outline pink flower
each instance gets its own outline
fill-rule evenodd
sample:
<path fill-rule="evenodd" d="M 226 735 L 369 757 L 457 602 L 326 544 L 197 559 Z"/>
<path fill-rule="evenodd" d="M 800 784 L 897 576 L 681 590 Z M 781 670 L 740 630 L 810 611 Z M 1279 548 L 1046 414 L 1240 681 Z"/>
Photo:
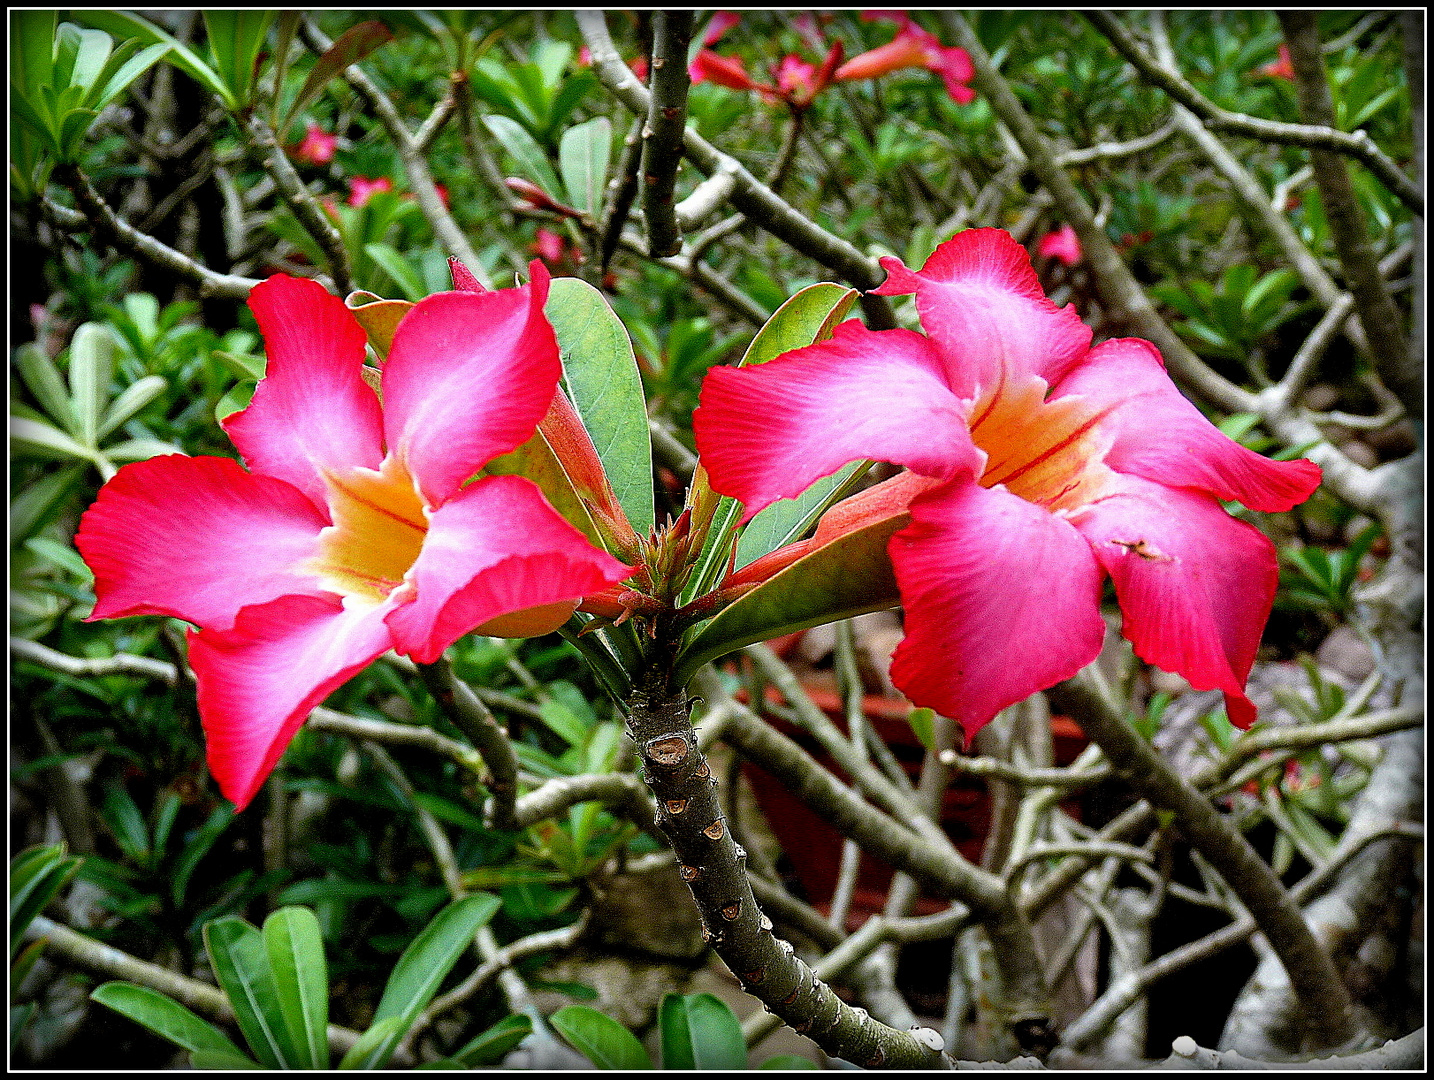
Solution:
<path fill-rule="evenodd" d="M 735 12 L 727 11 L 718 11 L 713 16 L 702 39 L 704 47 L 709 47 L 715 44 L 730 29 L 741 21 L 741 15 Z"/>
<path fill-rule="evenodd" d="M 1071 308 L 1057 308 L 1042 292 L 1025 250 L 1001 229 L 968 230 L 940 246 L 918 273 L 889 257 L 881 296 L 914 293 L 925 334 L 899 329 L 873 332 L 850 320 L 829 340 L 750 368 L 715 368 L 707 375 L 693 427 L 714 490 L 742 500 L 747 518 L 854 460 L 873 459 L 901 464 L 929 482 L 909 497 L 910 524 L 895 534 L 888 548 L 906 612 L 906 637 L 893 658 L 892 679 L 912 701 L 960 721 L 969 738 L 1001 709 L 1078 672 L 1098 655 L 1105 629 L 1100 612 L 1101 579 L 1110 574 L 1124 615 L 1124 633 L 1147 662 L 1182 674 L 1195 688 L 1223 690 L 1231 721 L 1248 727 L 1256 713 L 1243 690 L 1279 580 L 1274 547 L 1259 530 L 1228 515 L 1218 500 L 1237 500 L 1258 511 L 1282 511 L 1307 498 L 1319 482 L 1320 470 L 1309 461 L 1273 462 L 1228 439 L 1176 390 L 1154 345 L 1139 339 L 1111 340 L 1091 349 L 1091 332 Z"/>
<path fill-rule="evenodd" d="M 347 201 L 349 206 L 359 208 L 366 204 L 371 197 L 378 192 L 389 192 L 393 190 L 393 185 L 391 179 L 387 177 L 381 177 L 374 179 L 360 176 L 356 176 L 349 179 L 350 194 Z"/>
<path fill-rule="evenodd" d="M 976 94 L 967 85 L 975 75 L 968 53 L 962 48 L 942 46 L 936 37 L 913 21 L 903 12 L 864 12 L 862 18 L 867 21 L 882 20 L 897 21 L 900 27 L 897 36 L 889 43 L 854 57 L 839 68 L 834 76 L 837 81 L 874 78 L 903 68 L 922 67 L 941 75 L 951 98 L 959 104 L 967 104 L 974 100 Z"/>
<path fill-rule="evenodd" d="M 566 245 L 563 237 L 545 228 L 540 227 L 537 231 L 533 250 L 540 258 L 549 263 L 557 263 L 562 260 L 566 252 Z"/>
<path fill-rule="evenodd" d="M 723 56 L 705 47 L 697 55 L 689 66 L 689 77 L 694 84 L 709 81 L 730 89 L 772 91 L 771 87 L 755 82 L 747 72 L 743 63 L 739 58 Z"/>
<path fill-rule="evenodd" d="M 1082 252 L 1079 240 L 1072 226 L 1068 223 L 1062 225 L 1059 229 L 1045 235 L 1038 244 L 1038 252 L 1040 256 L 1057 259 L 1069 266 L 1073 266 L 1081 261 Z"/>
<path fill-rule="evenodd" d="M 224 794 L 242 808 L 250 802 L 309 713 L 344 681 L 390 648 L 427 664 L 470 630 L 505 637 L 548 633 L 568 618 L 578 598 L 624 578 L 630 568 L 595 548 L 553 510 L 532 482 L 514 475 L 471 479 L 489 461 L 527 441 L 551 405 L 562 372 L 554 333 L 543 312 L 550 275 L 535 261 L 530 285 L 489 293 L 441 293 L 418 302 L 399 325 L 382 372 L 382 399 L 362 378 L 366 336 L 343 302 L 310 280 L 277 275 L 258 285 L 249 297 L 269 353 L 268 371 L 247 409 L 223 422 L 250 471 L 229 458 L 165 456 L 126 466 L 105 486 L 82 520 L 75 542 L 97 579 L 93 619 L 162 614 L 194 623 L 188 642 L 212 770 Z"/>
<path fill-rule="evenodd" d="M 334 157 L 337 143 L 337 136 L 326 132 L 316 124 L 308 124 L 305 136 L 294 153 L 295 159 L 303 163 L 314 165 L 328 164 Z"/>
<path fill-rule="evenodd" d="M 1288 46 L 1282 43 L 1279 47 L 1277 60 L 1258 69 L 1254 74 L 1294 81 L 1294 71 Z"/>

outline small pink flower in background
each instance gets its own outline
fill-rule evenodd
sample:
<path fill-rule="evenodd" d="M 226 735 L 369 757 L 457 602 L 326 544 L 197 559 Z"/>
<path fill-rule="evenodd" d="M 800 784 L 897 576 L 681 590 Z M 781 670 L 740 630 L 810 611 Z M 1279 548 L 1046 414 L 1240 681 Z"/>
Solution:
<path fill-rule="evenodd" d="M 357 208 L 363 207 L 376 192 L 391 192 L 393 188 L 392 180 L 387 177 L 379 177 L 375 179 L 359 176 L 349 178 L 349 197 L 347 201 L 350 207 Z"/>
<path fill-rule="evenodd" d="M 719 11 L 714 14 L 702 39 L 704 47 L 711 47 L 724 36 L 726 32 L 741 21 L 741 14 L 730 11 Z"/>
<path fill-rule="evenodd" d="M 1279 47 L 1277 60 L 1258 69 L 1254 74 L 1293 81 L 1294 77 L 1294 71 L 1288 46 L 1282 43 Z"/>
<path fill-rule="evenodd" d="M 714 490 L 743 501 L 745 519 L 857 459 L 883 460 L 909 468 L 901 494 L 912 520 L 888 545 L 905 612 L 905 638 L 895 654 L 890 677 L 909 699 L 959 721 L 969 738 L 1003 708 L 1075 674 L 1098 656 L 1106 629 L 1099 608 L 1103 577 L 1113 578 L 1127 637 L 1143 660 L 1183 675 L 1196 689 L 1222 689 L 1231 722 L 1248 728 L 1256 713 L 1244 689 L 1279 580 L 1274 546 L 1261 531 L 1227 513 L 1219 500 L 1236 500 L 1255 510 L 1281 512 L 1309 497 L 1321 474 L 1311 461 L 1272 462 L 1226 437 L 1175 389 L 1153 344 L 1139 339 L 1111 340 L 1091 349 L 1092 332 L 1071 308 L 1057 308 L 1043 293 L 1025 250 L 1002 229 L 965 231 L 939 247 L 919 272 L 887 257 L 881 295 L 913 294 L 925 334 L 902 329 L 870 331 L 855 319 L 839 326 L 831 339 L 750 368 L 713 368 L 705 379 L 693 429 Z"/>
<path fill-rule="evenodd" d="M 803 60 L 794 54 L 788 54 L 781 62 L 776 71 L 776 83 L 778 90 L 787 95 L 810 100 L 814 93 L 816 66 Z"/>
<path fill-rule="evenodd" d="M 556 339 L 543 311 L 550 275 L 535 261 L 526 287 L 484 293 L 444 292 L 416 303 L 396 330 L 382 376 L 382 400 L 362 379 L 366 336 L 345 304 L 313 281 L 277 275 L 256 286 L 249 298 L 267 347 L 269 367 L 248 408 L 223 422 L 250 471 L 229 458 L 168 455 L 123 467 L 83 516 L 75 544 L 96 576 L 94 619 L 161 614 L 194 623 L 188 642 L 212 771 L 226 797 L 242 809 L 251 801 L 312 709 L 350 677 L 391 648 L 427 664 L 471 630 L 506 637 L 549 633 L 569 617 L 578 599 L 623 579 L 631 569 L 593 546 L 551 508 L 532 481 L 511 475 L 468 480 L 488 462 L 526 442 L 551 406 L 561 374 Z"/>
<path fill-rule="evenodd" d="M 913 21 L 906 12 L 870 11 L 861 13 L 864 21 L 895 21 L 899 26 L 897 36 L 887 44 L 853 57 L 836 71 L 835 80 L 840 81 L 874 78 L 909 67 L 921 67 L 941 75 L 951 98 L 959 104 L 967 104 L 974 100 L 976 94 L 967 85 L 975 75 L 969 56 L 962 48 L 943 46 L 936 37 Z"/>
<path fill-rule="evenodd" d="M 1038 244 L 1038 254 L 1044 257 L 1057 259 L 1067 266 L 1073 266 L 1081 261 L 1082 252 L 1079 240 L 1072 226 L 1068 222 L 1056 230 L 1045 235 Z"/>
<path fill-rule="evenodd" d="M 325 131 L 317 124 L 309 124 L 304 138 L 294 152 L 294 158 L 302 163 L 313 165 L 324 165 L 333 160 L 337 144 L 337 136 Z"/>
<path fill-rule="evenodd" d="M 566 244 L 563 237 L 545 228 L 538 228 L 532 250 L 547 263 L 554 264 L 561 262 L 566 254 Z"/>
<path fill-rule="evenodd" d="M 434 187 L 442 204 L 445 209 L 451 209 L 450 199 L 448 190 L 444 184 L 435 182 Z"/>
<path fill-rule="evenodd" d="M 755 90 L 772 93 L 774 88 L 755 82 L 748 73 L 740 58 L 724 56 L 704 47 L 697 55 L 689 66 L 689 77 L 693 83 L 710 82 L 735 90 Z"/>

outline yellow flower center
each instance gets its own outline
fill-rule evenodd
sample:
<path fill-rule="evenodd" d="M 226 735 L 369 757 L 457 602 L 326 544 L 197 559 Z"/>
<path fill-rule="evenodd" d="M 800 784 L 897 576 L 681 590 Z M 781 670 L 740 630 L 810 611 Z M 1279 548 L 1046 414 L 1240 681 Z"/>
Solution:
<path fill-rule="evenodd" d="M 974 443 L 989 455 L 980 483 L 984 488 L 1004 484 L 1011 493 L 1054 512 L 1070 512 L 1090 502 L 1102 492 L 1111 473 L 1102 463 L 1112 439 L 1100 430 L 1100 422 L 1110 410 L 1077 395 L 1047 402 L 1044 398 L 1048 388 L 1044 380 L 1033 376 L 1013 385 L 1003 380 L 990 392 L 979 396 L 972 410 L 971 433 Z"/>
<path fill-rule="evenodd" d="M 319 551 L 309 567 L 324 579 L 325 587 L 341 594 L 381 602 L 404 581 L 405 575 L 417 559 L 429 527 L 424 505 L 405 466 L 395 457 L 388 457 L 377 471 L 362 467 L 324 474 L 332 523 L 319 534 Z"/>

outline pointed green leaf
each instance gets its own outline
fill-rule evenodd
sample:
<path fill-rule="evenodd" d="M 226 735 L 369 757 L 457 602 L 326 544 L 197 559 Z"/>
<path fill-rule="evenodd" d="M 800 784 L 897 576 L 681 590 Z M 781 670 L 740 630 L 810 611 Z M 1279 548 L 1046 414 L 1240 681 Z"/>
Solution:
<path fill-rule="evenodd" d="M 68 456 L 90 461 L 96 461 L 95 452 L 49 424 L 27 418 L 12 416 L 10 420 L 10 435 L 13 442 L 19 444 L 18 449 L 46 457 L 57 456 L 64 457 Z"/>
<path fill-rule="evenodd" d="M 935 712 L 929 708 L 917 708 L 912 711 L 908 717 L 908 724 L 922 746 L 929 751 L 935 753 L 937 749 L 935 742 L 934 726 Z"/>
<path fill-rule="evenodd" d="M 56 422 L 73 431 L 75 425 L 73 409 L 68 391 L 53 361 L 34 343 L 25 343 L 15 350 L 15 363 L 24 382 L 42 409 Z"/>
<path fill-rule="evenodd" d="M 31 536 L 49 522 L 77 489 L 84 474 L 88 469 L 88 465 L 70 465 L 50 473 L 24 489 L 13 501 L 10 508 L 10 540 L 13 545 Z"/>
<path fill-rule="evenodd" d="M 145 407 L 167 388 L 168 382 L 163 376 L 150 375 L 142 378 L 131 385 L 114 400 L 106 414 L 98 430 L 98 436 L 102 438 L 120 426 Z"/>
<path fill-rule="evenodd" d="M 327 1034 L 328 1012 L 328 978 L 321 931 L 313 911 L 300 907 L 286 907 L 271 914 L 265 922 L 262 933 L 278 994 L 280 1007 L 292 1042 L 298 1052 L 299 1068 L 327 1069 L 329 1065 Z"/>
<path fill-rule="evenodd" d="M 738 541 L 735 568 L 742 568 L 762 556 L 802 537 L 831 505 L 843 497 L 865 473 L 869 462 L 851 462 L 830 476 L 819 479 L 796 498 L 779 500 L 756 515 L 743 529 Z"/>
<path fill-rule="evenodd" d="M 741 1026 L 730 1007 L 709 992 L 690 995 L 667 994 L 661 1004 L 659 1018 L 661 1037 L 662 1066 L 664 1070 L 743 1070 L 747 1068 L 747 1049 Z"/>
<path fill-rule="evenodd" d="M 820 1067 L 811 1059 L 789 1054 L 776 1055 L 763 1061 L 757 1068 L 763 1070 L 816 1070 Z"/>
<path fill-rule="evenodd" d="M 431 999 L 444 978 L 466 948 L 471 944 L 478 929 L 489 921 L 501 905 L 501 900 L 490 894 L 478 894 L 454 902 L 440 912 L 404 952 L 389 979 L 375 1014 L 375 1022 L 391 1019 L 398 1020 L 390 1039 L 376 1042 L 371 1053 L 372 1068 L 382 1068 L 400 1039 Z"/>
<path fill-rule="evenodd" d="M 161 43 L 169 46 L 168 62 L 188 74 L 207 89 L 218 95 L 231 112 L 237 112 L 241 107 L 224 80 L 192 50 L 152 23 L 141 17 L 123 12 L 94 9 L 75 9 L 71 14 L 77 21 L 108 32 L 118 39 L 137 38 L 147 45 Z"/>
<path fill-rule="evenodd" d="M 185 1006 L 154 990 L 128 982 L 108 982 L 95 989 L 90 995 L 91 999 L 114 1010 L 183 1048 L 196 1052 L 205 1051 L 243 1057 L 241 1050 L 220 1030 L 198 1016 Z"/>
<path fill-rule="evenodd" d="M 68 80 L 71 85 L 88 89 L 95 86 L 113 49 L 114 41 L 108 34 L 98 30 L 80 28 L 65 24 L 78 36 L 74 65 Z"/>
<path fill-rule="evenodd" d="M 316 99 L 328 83 L 343 73 L 347 68 L 368 56 L 381 46 L 394 39 L 392 31 L 380 21 L 370 20 L 356 25 L 344 32 L 316 62 L 285 118 L 281 128 L 284 129 Z"/>
<path fill-rule="evenodd" d="M 483 116 L 483 121 L 516 162 L 519 172 L 523 177 L 536 183 L 554 200 L 561 198 L 563 190 L 553 169 L 541 147 L 521 124 L 507 116 L 497 115 Z"/>
<path fill-rule="evenodd" d="M 392 1016 L 381 1020 L 376 1020 L 344 1056 L 339 1065 L 339 1070 L 355 1070 L 382 1069 L 410 1022 L 402 1016 Z"/>
<path fill-rule="evenodd" d="M 203 929 L 204 940 L 216 978 L 229 1000 L 241 1030 L 258 1060 L 268 1068 L 294 1068 L 299 1058 L 284 1019 L 277 989 L 260 932 L 243 920 L 232 916 L 208 922 Z"/>
<path fill-rule="evenodd" d="M 74 876 L 83 861 L 77 857 L 67 857 L 63 843 L 28 849 L 15 857 L 11 864 L 10 887 L 10 953 L 14 956 L 27 928 L 34 918 Z"/>
<path fill-rule="evenodd" d="M 167 54 L 171 48 L 168 43 L 160 42 L 140 50 L 117 66 L 113 66 L 114 56 L 107 67 L 114 67 L 103 78 L 92 95 L 90 105 L 97 110 L 102 110 L 129 87 L 136 79 Z M 121 56 L 118 49 L 115 56 Z"/>
<path fill-rule="evenodd" d="M 517 1047 L 533 1030 L 532 1020 L 527 1015 L 515 1014 L 505 1018 L 477 1036 L 454 1053 L 453 1057 L 469 1069 L 497 1065 L 505 1055 Z"/>
<path fill-rule="evenodd" d="M 410 260 L 388 244 L 375 242 L 365 245 L 365 251 L 411 302 L 416 302 L 429 294 L 420 271 Z"/>
<path fill-rule="evenodd" d="M 142 438 L 126 441 L 106 448 L 104 452 L 109 458 L 119 461 L 132 461 L 145 460 L 157 456 L 182 453 L 179 448 L 156 439 Z"/>
<path fill-rule="evenodd" d="M 601 1012 L 587 1006 L 575 1005 L 559 1010 L 550 1017 L 548 1022 L 559 1035 L 601 1070 L 651 1070 L 653 1066 L 647 1051 L 630 1031 Z"/>
<path fill-rule="evenodd" d="M 52 11 L 11 11 L 10 16 L 10 75 L 12 88 L 18 86 L 30 92 L 37 90 L 40 85 L 53 80 L 54 60 L 54 48 L 57 34 L 58 12 Z"/>
<path fill-rule="evenodd" d="M 592 440 L 616 496 L 634 530 L 642 537 L 650 533 L 654 523 L 651 446 L 646 406 L 636 360 L 626 329 L 598 290 L 578 278 L 554 278 L 545 310 L 557 336 L 569 395 Z"/>
<path fill-rule="evenodd" d="M 745 645 L 773 638 L 815 625 L 897 605 L 901 599 L 886 549 L 891 536 L 910 521 L 909 515 L 900 514 L 846 534 L 801 558 L 727 607 L 698 629 L 678 655 L 674 685 L 683 686 L 703 664 Z"/>
<path fill-rule="evenodd" d="M 517 449 L 493 460 L 484 468 L 487 475 L 520 475 L 535 482 L 553 507 L 562 517 L 581 531 L 593 545 L 605 549 L 606 545 L 586 506 L 578 494 L 561 460 L 552 449 L 542 431 L 538 428 L 530 439 Z"/>
<path fill-rule="evenodd" d="M 246 108 L 252 104 L 257 60 L 275 14 L 273 10 L 235 8 L 206 10 L 202 14 L 206 27 L 209 44 L 215 60 L 215 70 L 241 108 Z"/>
<path fill-rule="evenodd" d="M 107 326 L 97 323 L 84 323 L 76 330 L 70 346 L 68 375 L 72 405 L 78 427 L 76 434 L 81 442 L 92 447 L 97 444 L 98 432 L 109 398 L 114 365 L 114 339 Z"/>
<path fill-rule="evenodd" d="M 233 1053 L 213 1050 L 200 1050 L 191 1052 L 191 1065 L 196 1070 L 215 1070 L 220 1071 L 253 1070 L 263 1071 L 264 1067 L 249 1057 L 237 1051 Z"/>
<path fill-rule="evenodd" d="M 246 408 L 252 399 L 258 384 L 244 379 L 230 388 L 220 399 L 216 404 L 214 412 L 216 421 L 221 422 L 229 416 Z"/>
<path fill-rule="evenodd" d="M 597 117 L 572 127 L 563 133 L 560 143 L 559 159 L 569 204 L 580 211 L 596 218 L 602 208 L 612 141 L 612 124 L 606 117 Z"/>

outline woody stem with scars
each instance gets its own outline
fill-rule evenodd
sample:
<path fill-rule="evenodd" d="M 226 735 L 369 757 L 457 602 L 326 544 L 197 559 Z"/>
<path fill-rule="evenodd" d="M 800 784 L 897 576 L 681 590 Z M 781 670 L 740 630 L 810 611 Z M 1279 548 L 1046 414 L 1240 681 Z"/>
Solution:
<path fill-rule="evenodd" d="M 704 935 L 744 988 L 774 1014 L 816 1042 L 827 1053 L 869 1068 L 946 1068 L 949 1060 L 907 1032 L 898 1031 L 872 1019 L 864 1010 L 847 1005 L 794 954 L 790 944 L 773 936 L 771 921 L 759 910 L 744 868 L 746 853 L 731 836 L 715 792 L 717 781 L 698 745 L 690 717 L 692 701 L 681 689 L 671 689 L 666 672 L 654 666 L 638 679 L 628 702 L 627 728 L 641 756 L 644 775 L 658 802 L 657 824 L 669 841 L 704 923 Z"/>

